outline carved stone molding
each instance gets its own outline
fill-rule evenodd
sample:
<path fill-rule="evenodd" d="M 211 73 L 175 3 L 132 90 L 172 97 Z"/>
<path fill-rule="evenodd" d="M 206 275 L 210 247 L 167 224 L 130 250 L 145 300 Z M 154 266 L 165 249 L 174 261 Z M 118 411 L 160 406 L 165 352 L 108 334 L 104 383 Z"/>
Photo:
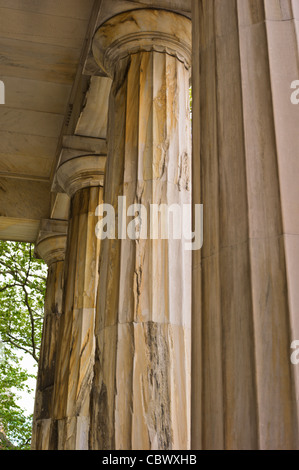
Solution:
<path fill-rule="evenodd" d="M 88 155 L 80 155 L 82 156 L 74 157 L 64 162 L 58 167 L 56 175 L 59 184 L 67 194 L 71 197 L 79 190 L 84 188 L 102 186 L 104 185 L 104 177 L 106 160 L 106 156 Z"/>
<path fill-rule="evenodd" d="M 67 229 L 68 225 L 66 221 L 54 220 L 42 220 L 38 237 L 36 241 L 35 255 L 42 259 L 49 265 L 54 262 L 63 261 L 65 257 L 65 253 L 67 236 Z"/>
<path fill-rule="evenodd" d="M 123 13 L 112 18 L 103 24 L 96 32 L 93 42 L 93 52 L 95 59 L 100 66 L 105 70 L 108 75 L 113 76 L 115 64 L 120 60 L 131 54 L 141 52 L 154 51 L 168 54 L 175 57 L 182 62 L 189 68 L 191 63 L 191 24 L 189 19 L 176 13 L 162 10 L 146 9 L 140 9 Z"/>

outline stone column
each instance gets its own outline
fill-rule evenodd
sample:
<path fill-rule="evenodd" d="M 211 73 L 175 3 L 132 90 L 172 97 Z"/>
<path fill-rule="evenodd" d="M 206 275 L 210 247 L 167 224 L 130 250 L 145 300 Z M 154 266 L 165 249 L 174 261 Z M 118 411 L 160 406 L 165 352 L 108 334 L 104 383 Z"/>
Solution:
<path fill-rule="evenodd" d="M 299 139 L 298 127 L 299 109 L 291 103 L 291 83 L 299 78 L 298 55 L 298 1 L 287 0 L 194 0 L 193 6 L 193 203 L 204 203 L 204 244 L 201 252 L 193 253 L 192 448 L 197 449 L 298 449 L 298 367 L 291 364 L 291 342 L 299 338 L 298 308 L 299 250 L 299 161 L 298 157 Z"/>
<path fill-rule="evenodd" d="M 41 229 L 36 244 L 36 256 L 44 260 L 48 266 L 48 272 L 45 301 L 43 329 L 36 392 L 32 439 L 32 449 L 39 450 L 49 450 L 51 447 L 51 438 L 53 426 L 53 397 L 54 381 L 57 358 L 57 348 L 59 324 L 62 311 L 63 285 L 64 262 L 67 232 L 67 222 L 55 220 L 43 220 L 41 224 Z"/>
<path fill-rule="evenodd" d="M 93 45 L 94 56 L 101 67 L 113 78 L 109 111 L 107 168 L 104 201 L 116 209 L 116 238 L 102 241 L 96 324 L 96 357 L 92 404 L 91 444 L 93 449 L 185 449 L 189 447 L 191 277 L 191 254 L 185 250 L 183 240 L 149 239 L 150 204 L 190 204 L 191 172 L 189 92 L 191 25 L 188 19 L 175 13 L 145 9 L 121 14 L 104 23 L 96 33 Z M 117 232 L 118 224 L 126 215 L 118 206 L 118 196 L 126 196 L 127 209 L 131 204 L 144 205 L 147 215 L 148 231 L 132 240 L 122 231 Z M 145 217 L 142 213 L 140 231 L 144 230 Z"/>
<path fill-rule="evenodd" d="M 104 171 L 106 158 L 93 155 L 86 155 L 69 159 L 61 163 L 57 171 L 57 178 L 58 182 L 71 198 L 71 203 L 67 247 L 65 265 L 65 280 L 63 310 L 60 326 L 58 348 L 58 359 L 55 379 L 53 415 L 56 421 L 56 437 L 55 448 L 61 450 L 83 450 L 88 449 L 89 417 L 89 406 L 91 383 L 93 375 L 94 355 L 94 323 L 100 241 L 96 236 L 95 231 L 97 220 L 95 214 L 97 206 L 102 202 Z"/>

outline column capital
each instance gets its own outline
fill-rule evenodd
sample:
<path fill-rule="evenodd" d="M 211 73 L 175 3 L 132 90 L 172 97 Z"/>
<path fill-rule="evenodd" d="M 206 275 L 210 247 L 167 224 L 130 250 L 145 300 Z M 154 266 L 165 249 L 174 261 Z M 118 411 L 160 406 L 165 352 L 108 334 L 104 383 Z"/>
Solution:
<path fill-rule="evenodd" d="M 79 190 L 88 187 L 102 186 L 103 188 L 106 160 L 106 156 L 100 155 L 82 155 L 73 157 L 61 163 L 56 172 L 57 180 L 62 189 L 71 197 Z"/>
<path fill-rule="evenodd" d="M 113 76 L 115 65 L 118 61 L 134 53 L 152 51 L 163 52 L 176 57 L 182 61 L 188 69 L 191 64 L 191 21 L 186 17 L 177 13 L 164 10 L 146 9 L 138 9 L 138 10 L 126 12 L 115 16 L 100 26 L 95 34 L 92 47 L 94 56 L 97 62 L 105 71 L 109 76 Z"/>
<path fill-rule="evenodd" d="M 35 252 L 35 256 L 44 260 L 48 265 L 48 266 L 54 262 L 63 261 L 65 256 L 66 243 L 67 239 L 67 234 L 68 222 L 59 220 L 47 219 L 41 221 L 40 230 L 36 241 Z"/>

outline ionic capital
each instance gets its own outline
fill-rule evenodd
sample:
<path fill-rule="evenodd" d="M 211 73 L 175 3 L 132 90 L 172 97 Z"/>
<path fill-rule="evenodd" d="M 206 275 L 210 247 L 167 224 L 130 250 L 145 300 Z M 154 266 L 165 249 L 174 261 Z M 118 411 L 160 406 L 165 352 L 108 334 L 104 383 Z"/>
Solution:
<path fill-rule="evenodd" d="M 48 220 L 42 220 L 40 229 L 38 237 L 36 241 L 35 250 L 35 256 L 42 259 L 46 262 L 48 266 L 55 262 L 63 261 L 65 257 L 66 244 L 67 240 L 67 233 L 68 223 L 65 221 L 52 220 L 50 219 Z"/>
<path fill-rule="evenodd" d="M 144 51 L 154 51 L 166 53 L 176 57 L 182 61 L 188 69 L 191 63 L 191 21 L 186 17 L 170 11 L 150 9 L 138 9 L 138 10 L 126 12 L 113 17 L 99 27 L 94 37 L 93 44 L 93 51 L 94 57 L 97 62 L 105 71 L 109 76 L 113 77 L 115 67 L 119 60 L 124 58 L 132 54 Z"/>

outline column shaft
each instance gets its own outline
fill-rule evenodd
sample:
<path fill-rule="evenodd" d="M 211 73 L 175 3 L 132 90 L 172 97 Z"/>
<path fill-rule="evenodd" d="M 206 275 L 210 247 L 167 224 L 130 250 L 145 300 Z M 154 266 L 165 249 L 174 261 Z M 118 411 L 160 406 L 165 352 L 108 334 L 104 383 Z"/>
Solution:
<path fill-rule="evenodd" d="M 53 419 L 53 400 L 54 380 L 57 362 L 57 349 L 59 325 L 62 312 L 63 287 L 64 275 L 64 260 L 66 240 L 67 223 L 58 221 L 49 220 L 42 222 L 42 229 L 37 241 L 36 254 L 45 260 L 48 265 L 48 271 L 44 311 L 44 319 L 36 389 L 32 439 L 31 448 L 37 450 L 48 450 L 52 448 L 53 444 L 52 439 L 55 426 Z M 64 228 L 64 234 L 58 231 Z M 52 229 L 57 228 L 56 232 Z"/>
<path fill-rule="evenodd" d="M 296 372 L 290 361 L 291 341 L 299 336 L 298 324 L 293 309 L 298 304 L 293 282 L 299 277 L 293 260 L 299 258 L 298 240 L 298 132 L 296 128 L 296 111 L 290 100 L 292 82 L 298 75 L 298 39 L 294 17 L 298 14 L 292 1 L 265 1 L 235 0 L 219 1 L 199 0 L 194 3 L 193 63 L 196 71 L 193 75 L 193 191 L 194 203 L 204 203 L 204 245 L 201 253 L 194 253 L 193 264 L 192 441 L 193 448 L 216 449 L 293 449 L 298 447 L 298 415 L 296 401 Z"/>
<path fill-rule="evenodd" d="M 95 235 L 96 218 L 95 213 L 97 207 L 102 201 L 102 187 L 92 187 L 78 190 L 72 197 L 65 267 L 65 284 L 63 310 L 60 327 L 58 348 L 59 352 L 57 369 L 55 378 L 54 401 L 54 416 L 57 421 L 56 438 L 56 448 L 62 450 L 88 449 L 89 423 L 89 406 L 94 360 L 94 322 L 100 242 Z"/>
<path fill-rule="evenodd" d="M 145 238 L 103 240 L 102 245 L 96 323 L 96 357 L 92 404 L 92 448 L 97 449 L 189 449 L 190 401 L 190 356 L 191 254 L 185 250 L 182 239 L 150 239 L 149 225 Z M 118 196 L 125 196 L 127 205 L 142 204 L 146 209 L 149 224 L 150 205 L 190 204 L 191 172 L 189 93 L 189 68 L 175 54 L 152 46 L 143 48 L 140 37 L 140 51 L 133 54 L 128 44 L 127 56 L 114 61 L 114 79 L 110 96 L 109 115 L 107 168 L 104 201 L 114 207 L 117 215 L 116 227 L 121 216 L 118 207 Z M 177 15 L 146 10 L 123 15 L 111 21 L 117 23 L 113 31 L 138 26 L 137 36 L 143 29 L 149 14 L 154 28 L 156 19 L 167 22 L 172 20 L 172 28 L 189 28 L 189 21 Z M 110 26 L 109 22 L 98 31 L 96 41 L 105 38 Z M 146 221 L 142 215 L 141 226 Z M 136 21 L 132 27 L 132 15 Z"/>

